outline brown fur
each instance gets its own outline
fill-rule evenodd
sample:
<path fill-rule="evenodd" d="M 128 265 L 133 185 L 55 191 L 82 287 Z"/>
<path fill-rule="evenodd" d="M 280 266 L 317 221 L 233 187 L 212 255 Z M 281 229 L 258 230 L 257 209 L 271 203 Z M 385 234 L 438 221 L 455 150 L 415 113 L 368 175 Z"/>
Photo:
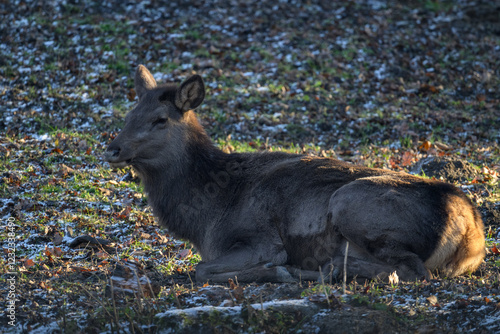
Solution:
<path fill-rule="evenodd" d="M 204 259 L 196 268 L 198 280 L 220 282 L 236 277 L 241 281 L 272 281 L 281 282 L 317 278 L 321 267 L 324 273 L 340 274 L 343 267 L 345 246 L 349 242 L 347 269 L 349 275 L 370 278 L 385 276 L 395 270 L 402 280 L 412 280 L 431 276 L 431 270 L 450 277 L 476 270 L 485 255 L 483 224 L 479 215 L 463 192 L 449 184 L 419 178 L 408 174 L 351 165 L 338 160 L 280 153 L 226 154 L 215 147 L 199 123 L 193 111 L 203 100 L 205 92 L 202 77 L 192 76 L 179 86 L 169 85 L 158 86 L 145 67 L 139 66 L 134 80 L 140 103 L 127 115 L 123 130 L 108 147 L 105 157 L 111 166 L 122 167 L 129 164 L 140 174 L 155 216 L 173 235 L 190 240 Z"/>

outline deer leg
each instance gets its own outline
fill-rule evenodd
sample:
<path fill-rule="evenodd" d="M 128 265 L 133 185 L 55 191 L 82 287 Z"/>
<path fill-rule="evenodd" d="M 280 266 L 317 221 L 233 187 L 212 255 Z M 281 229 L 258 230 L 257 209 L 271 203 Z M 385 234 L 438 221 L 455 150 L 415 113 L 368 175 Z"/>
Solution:
<path fill-rule="evenodd" d="M 396 268 L 387 264 L 382 264 L 374 262 L 370 260 L 366 260 L 357 258 L 348 255 L 346 263 L 346 275 L 350 277 L 369 278 L 367 279 L 382 278 L 387 276 L 392 272 L 396 271 Z M 343 256 L 338 256 L 332 260 L 331 264 L 334 269 L 332 272 L 332 278 L 339 279 L 343 273 L 345 257 Z"/>
<path fill-rule="evenodd" d="M 199 263 L 196 268 L 196 280 L 199 282 L 206 282 L 223 283 L 227 282 L 229 278 L 236 279 L 241 282 L 295 282 L 297 281 L 283 265 L 279 259 L 279 255 L 274 257 L 274 261 L 266 261 L 261 257 L 256 258 L 255 253 L 247 249 L 239 249 L 239 250 L 220 257 L 212 261 Z M 285 256 L 280 256 L 284 259 L 286 259 L 286 253 Z"/>
<path fill-rule="evenodd" d="M 421 260 L 414 254 L 410 254 L 403 255 L 396 260 L 392 259 L 387 259 L 394 263 L 390 263 L 371 258 L 366 259 L 357 257 L 347 256 L 346 267 L 347 276 L 372 279 L 383 279 L 387 278 L 389 274 L 395 272 L 402 281 L 411 281 L 424 278 L 429 280 L 432 276 L 431 273 L 425 268 Z M 332 273 L 332 278 L 339 278 L 342 272 L 343 274 L 345 257 L 343 256 L 337 256 L 330 262 L 334 269 Z M 418 267 L 418 271 L 414 269 Z M 326 277 L 325 280 L 330 278 Z"/>
<path fill-rule="evenodd" d="M 300 268 L 290 266 L 286 266 L 286 267 L 291 275 L 298 281 L 318 281 L 321 279 L 319 271 L 306 270 L 298 269 Z"/>
<path fill-rule="evenodd" d="M 196 269 L 196 280 L 200 282 L 227 283 L 228 279 L 232 279 L 241 282 L 274 282 L 279 283 L 292 282 L 296 282 L 296 281 L 285 266 L 276 266 L 272 264 L 261 264 L 239 270 L 225 271 L 215 263 L 211 263 L 199 263 Z"/>
<path fill-rule="evenodd" d="M 348 271 L 368 278 L 376 276 L 382 271 L 389 273 L 395 271 L 402 280 L 411 280 L 431 277 L 429 270 L 425 266 L 423 260 L 427 258 L 439 238 L 439 233 L 433 229 L 432 221 L 437 218 L 426 210 L 415 204 L 417 193 L 411 189 L 407 189 L 404 185 L 398 185 L 395 178 L 387 177 L 374 177 L 359 179 L 344 186 L 335 192 L 330 199 L 329 211 L 332 218 L 331 222 L 338 230 L 342 237 L 352 245 L 357 254 L 351 254 L 351 245 L 348 254 L 354 258 Z M 334 264 L 341 265 L 341 259 L 336 259 Z M 338 250 L 343 251 L 342 246 Z"/>

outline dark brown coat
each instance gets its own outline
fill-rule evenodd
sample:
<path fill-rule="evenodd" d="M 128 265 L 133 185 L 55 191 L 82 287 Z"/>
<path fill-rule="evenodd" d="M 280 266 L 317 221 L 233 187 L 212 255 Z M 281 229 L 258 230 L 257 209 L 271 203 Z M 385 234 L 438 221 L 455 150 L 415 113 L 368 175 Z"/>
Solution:
<path fill-rule="evenodd" d="M 204 99 L 205 91 L 201 76 L 192 76 L 179 86 L 169 85 L 158 86 L 145 66 L 138 66 L 135 82 L 139 103 L 127 116 L 124 128 L 108 148 L 104 158 L 114 167 L 132 166 L 139 173 L 156 217 L 176 237 L 186 239 L 193 243 L 203 260 L 196 268 L 198 281 L 227 282 L 228 278 L 237 277 L 239 281 L 266 281 L 285 282 L 303 278 L 318 278 L 318 269 L 338 275 L 343 267 L 345 247 L 349 240 L 347 270 L 349 275 L 368 278 L 383 277 L 395 271 L 402 280 L 429 278 L 431 271 L 450 277 L 473 271 L 479 266 L 485 255 L 483 224 L 477 211 L 463 192 L 452 185 L 387 170 L 360 167 L 333 159 L 278 153 L 226 154 L 216 148 L 200 125 L 193 111 Z"/>

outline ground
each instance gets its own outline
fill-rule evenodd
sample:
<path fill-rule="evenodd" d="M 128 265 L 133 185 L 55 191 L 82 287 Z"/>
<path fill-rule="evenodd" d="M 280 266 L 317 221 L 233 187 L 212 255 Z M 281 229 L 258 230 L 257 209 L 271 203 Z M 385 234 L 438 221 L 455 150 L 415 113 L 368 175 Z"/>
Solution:
<path fill-rule="evenodd" d="M 5 306 L 1 311 L 0 332 L 189 332 L 450 332 L 500 332 L 500 148 L 500 6 L 495 1 L 377 1 L 373 0 L 331 1 L 134 1 L 41 1 L 16 0 L 0 3 L 0 214 L 2 220 L 1 299 Z M 195 72 L 204 77 L 208 95 L 197 113 L 212 139 L 226 152 L 276 150 L 326 156 L 368 166 L 407 171 L 452 182 L 462 189 L 479 209 L 484 219 L 488 254 L 478 271 L 453 279 L 443 277 L 421 282 L 357 282 L 348 280 L 344 291 L 342 282 L 302 282 L 295 284 L 247 284 L 203 285 L 192 282 L 195 265 L 201 258 L 187 241 L 176 240 L 157 225 L 139 184 L 129 169 L 113 171 L 100 157 L 123 123 L 123 118 L 136 102 L 132 75 L 139 64 L 147 65 L 157 80 L 179 82 Z"/>

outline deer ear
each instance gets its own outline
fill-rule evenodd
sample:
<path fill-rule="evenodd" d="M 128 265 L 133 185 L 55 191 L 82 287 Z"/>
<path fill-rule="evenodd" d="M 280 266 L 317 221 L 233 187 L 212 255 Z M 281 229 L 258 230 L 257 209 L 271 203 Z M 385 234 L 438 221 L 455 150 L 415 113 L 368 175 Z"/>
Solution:
<path fill-rule="evenodd" d="M 175 105 L 183 112 L 193 109 L 199 106 L 202 102 L 205 96 L 205 89 L 203 81 L 200 75 L 193 75 L 183 82 L 176 92 L 175 99 Z"/>
<path fill-rule="evenodd" d="M 139 100 L 144 96 L 147 91 L 152 89 L 156 87 L 156 82 L 153 76 L 152 75 L 145 66 L 141 65 L 139 65 L 136 71 L 135 76 L 135 90 L 139 99 Z"/>

